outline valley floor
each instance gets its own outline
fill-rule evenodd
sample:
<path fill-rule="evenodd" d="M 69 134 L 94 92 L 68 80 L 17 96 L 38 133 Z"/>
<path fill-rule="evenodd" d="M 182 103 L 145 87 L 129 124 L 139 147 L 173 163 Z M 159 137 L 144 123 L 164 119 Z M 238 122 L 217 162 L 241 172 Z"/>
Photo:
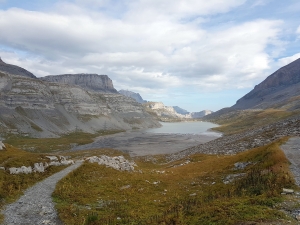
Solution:
<path fill-rule="evenodd" d="M 220 137 L 217 133 L 210 135 L 179 134 L 159 134 L 149 133 L 138 131 L 130 131 L 107 136 L 101 136 L 95 139 L 93 143 L 78 146 L 74 147 L 71 151 L 84 150 L 104 148 L 111 148 L 115 149 L 120 150 L 127 153 L 131 156 L 141 156 L 163 154 L 169 154 L 178 152 L 188 148 L 194 146 L 205 143 Z"/>

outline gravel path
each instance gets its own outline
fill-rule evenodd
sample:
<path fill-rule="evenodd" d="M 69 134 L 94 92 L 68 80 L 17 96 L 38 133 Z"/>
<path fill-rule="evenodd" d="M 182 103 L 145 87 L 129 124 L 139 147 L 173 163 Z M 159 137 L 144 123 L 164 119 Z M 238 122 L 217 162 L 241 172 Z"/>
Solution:
<path fill-rule="evenodd" d="M 300 186 L 300 137 L 291 137 L 285 144 L 281 146 L 281 148 L 284 152 L 286 156 L 290 162 L 291 163 L 290 167 L 291 171 L 293 174 L 297 185 Z"/>
<path fill-rule="evenodd" d="M 55 174 L 38 183 L 32 187 L 28 189 L 20 199 L 13 203 L 7 206 L 3 212 L 5 216 L 5 220 L 4 225 L 40 225 L 44 224 L 53 225 L 60 225 L 62 224 L 58 218 L 51 196 L 53 192 L 58 181 L 64 177 L 69 173 L 79 167 L 83 163 L 79 160 L 78 162 Z"/>

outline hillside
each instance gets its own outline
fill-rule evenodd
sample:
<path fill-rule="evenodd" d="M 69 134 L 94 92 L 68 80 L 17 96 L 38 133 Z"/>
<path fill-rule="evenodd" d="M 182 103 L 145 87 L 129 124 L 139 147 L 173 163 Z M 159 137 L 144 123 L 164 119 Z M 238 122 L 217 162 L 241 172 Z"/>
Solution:
<path fill-rule="evenodd" d="M 78 131 L 92 133 L 102 130 L 125 130 L 160 126 L 158 122 L 149 114 L 144 110 L 143 106 L 132 99 L 119 94 L 115 90 L 111 81 L 107 76 L 89 75 L 81 74 L 77 76 L 72 76 L 72 79 L 64 79 L 64 82 L 57 83 L 29 77 L 25 75 L 17 75 L 4 73 L 0 73 L 0 131 L 4 134 L 17 134 L 35 137 L 56 137 L 68 133 Z M 17 67 L 7 65 L 6 67 L 10 71 Z M 96 82 L 91 81 L 92 78 Z M 70 84 L 66 83 L 70 80 Z"/>
<path fill-rule="evenodd" d="M 256 85 L 254 89 L 250 92 L 237 101 L 235 105 L 230 108 L 235 109 L 261 109 L 272 108 L 289 110 L 293 110 L 300 109 L 300 59 L 298 59 L 293 62 L 281 68 L 269 76 L 262 82 L 260 84 Z"/>
<path fill-rule="evenodd" d="M 23 76 L 31 78 L 35 78 L 37 77 L 30 72 L 21 67 L 9 64 L 6 63 L 2 61 L 1 56 L 0 58 L 0 72 L 11 74 Z"/>
<path fill-rule="evenodd" d="M 123 95 L 134 99 L 138 102 L 142 104 L 143 103 L 147 102 L 147 101 L 143 99 L 139 93 L 131 92 L 133 91 L 123 90 L 119 90 L 119 93 Z"/>
<path fill-rule="evenodd" d="M 300 114 L 300 59 L 299 59 L 281 68 L 269 76 L 262 82 L 254 87 L 255 88 L 236 102 L 232 107 L 224 108 L 210 115 L 204 117 L 204 120 L 211 121 L 220 124 L 221 126 L 213 129 L 228 134 L 236 133 L 251 129 L 279 121 Z"/>

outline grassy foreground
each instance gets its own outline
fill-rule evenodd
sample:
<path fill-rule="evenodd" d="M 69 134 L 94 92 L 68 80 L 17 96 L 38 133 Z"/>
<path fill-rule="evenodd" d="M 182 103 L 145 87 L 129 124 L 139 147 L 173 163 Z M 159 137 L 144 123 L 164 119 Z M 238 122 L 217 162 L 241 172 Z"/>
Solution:
<path fill-rule="evenodd" d="M 276 204 L 282 200 L 280 193 L 283 187 L 288 188 L 293 187 L 294 182 L 289 172 L 287 159 L 278 146 L 286 140 L 282 139 L 276 142 L 266 146 L 254 149 L 232 156 L 195 155 L 179 162 L 155 164 L 142 158 L 136 161 L 138 165 L 135 172 L 121 172 L 95 164 L 85 164 L 59 182 L 53 195 L 60 217 L 65 224 L 81 225 L 86 224 L 194 224 L 246 224 L 245 221 L 267 222 L 274 221 L 287 221 L 285 214 L 276 209 Z M 235 170 L 233 164 L 237 162 L 251 162 L 245 169 Z M 241 177 L 228 184 L 223 183 L 224 178 L 231 174 Z"/>

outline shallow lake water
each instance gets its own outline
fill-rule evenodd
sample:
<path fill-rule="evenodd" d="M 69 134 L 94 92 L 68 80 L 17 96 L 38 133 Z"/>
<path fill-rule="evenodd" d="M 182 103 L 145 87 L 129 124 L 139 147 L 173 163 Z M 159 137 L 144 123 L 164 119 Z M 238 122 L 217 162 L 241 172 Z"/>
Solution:
<path fill-rule="evenodd" d="M 159 128 L 147 129 L 146 132 L 160 134 L 158 133 L 167 134 L 200 134 L 204 135 L 221 136 L 221 134 L 216 132 L 209 131 L 210 128 L 216 127 L 219 125 L 208 122 L 196 121 L 193 121 L 189 122 L 161 122 L 162 126 L 162 127 Z"/>

